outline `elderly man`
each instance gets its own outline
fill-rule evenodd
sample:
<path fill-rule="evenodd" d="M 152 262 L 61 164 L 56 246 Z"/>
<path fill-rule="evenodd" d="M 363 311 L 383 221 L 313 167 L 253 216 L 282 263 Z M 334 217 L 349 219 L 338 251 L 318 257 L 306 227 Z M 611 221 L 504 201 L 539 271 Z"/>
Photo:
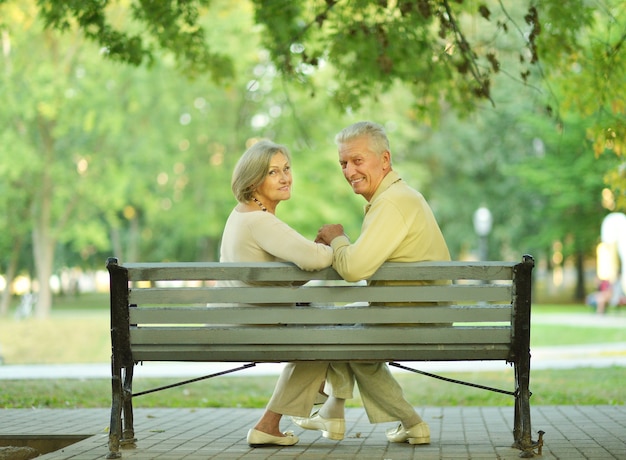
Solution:
<path fill-rule="evenodd" d="M 325 225 L 319 230 L 317 240 L 333 247 L 333 267 L 347 281 L 368 280 L 384 262 L 450 261 L 449 251 L 432 211 L 423 196 L 404 182 L 392 168 L 391 153 L 388 139 L 382 126 L 371 122 L 358 122 L 344 129 L 335 138 L 339 154 L 339 160 L 344 176 L 355 192 L 366 199 L 365 215 L 360 235 L 354 243 L 350 242 L 340 224 Z M 370 423 L 400 421 L 400 426 L 386 433 L 389 442 L 430 443 L 430 428 L 405 399 L 401 388 L 390 372 L 386 363 L 366 363 L 348 362 L 331 364 L 326 375 L 331 395 L 321 409 L 310 418 L 294 418 L 295 423 L 306 429 L 321 430 L 326 437 L 341 439 L 345 430 L 344 409 L 345 399 L 351 398 L 355 380 L 358 385 Z"/>

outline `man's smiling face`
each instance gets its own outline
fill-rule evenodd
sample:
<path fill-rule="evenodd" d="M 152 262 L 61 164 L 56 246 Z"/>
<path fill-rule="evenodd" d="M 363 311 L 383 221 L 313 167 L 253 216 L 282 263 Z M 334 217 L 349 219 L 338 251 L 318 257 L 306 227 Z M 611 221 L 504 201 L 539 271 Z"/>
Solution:
<path fill-rule="evenodd" d="M 339 144 L 338 148 L 339 152 L 339 161 L 345 178 L 351 185 L 355 193 L 361 195 L 368 201 L 370 201 L 383 179 L 390 170 L 390 152 L 386 151 L 379 155 L 370 149 L 369 140 L 368 135 L 364 135 Z"/>

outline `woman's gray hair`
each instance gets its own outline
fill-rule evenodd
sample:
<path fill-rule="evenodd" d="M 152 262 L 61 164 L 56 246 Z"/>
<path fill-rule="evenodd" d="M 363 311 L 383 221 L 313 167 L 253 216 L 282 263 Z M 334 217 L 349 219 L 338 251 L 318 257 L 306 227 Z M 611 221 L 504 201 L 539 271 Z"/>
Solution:
<path fill-rule="evenodd" d="M 368 136 L 370 140 L 369 144 L 374 153 L 380 155 L 386 151 L 390 151 L 389 141 L 383 127 L 379 124 L 368 121 L 362 121 L 353 124 L 345 128 L 335 136 L 335 142 L 337 145 L 345 143 L 362 136 Z"/>
<path fill-rule="evenodd" d="M 286 146 L 282 145 L 266 140 L 262 140 L 257 142 L 245 151 L 237 163 L 234 169 L 231 181 L 231 188 L 238 202 L 246 203 L 250 201 L 254 192 L 257 188 L 265 179 L 268 173 L 271 160 L 275 154 L 281 153 L 291 162 L 290 154 Z"/>

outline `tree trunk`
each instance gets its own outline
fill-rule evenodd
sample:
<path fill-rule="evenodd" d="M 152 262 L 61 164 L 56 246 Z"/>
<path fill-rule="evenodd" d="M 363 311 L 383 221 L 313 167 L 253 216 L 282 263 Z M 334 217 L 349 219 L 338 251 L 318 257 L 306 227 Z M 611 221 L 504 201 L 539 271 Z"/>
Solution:
<path fill-rule="evenodd" d="M 130 221 L 128 244 L 126 252 L 126 262 L 138 262 L 139 258 L 140 248 L 139 249 L 140 241 L 140 224 L 139 219 L 136 214 Z"/>
<path fill-rule="evenodd" d="M 3 317 L 7 315 L 11 298 L 11 289 L 10 287 L 13 280 L 13 276 L 8 273 L 8 269 L 5 277 L 6 284 L 5 288 L 0 299 L 0 316 Z"/>
<path fill-rule="evenodd" d="M 576 271 L 576 275 L 575 300 L 580 301 L 584 301 L 586 293 L 585 292 L 585 285 L 584 262 L 584 255 L 582 251 L 578 250 L 575 255 Z"/>
<path fill-rule="evenodd" d="M 119 228 L 111 228 L 110 234 L 111 242 L 111 246 L 113 250 L 111 257 L 115 257 L 122 262 L 124 261 L 122 255 L 123 257 L 123 247 L 121 239 L 120 232 Z"/>
<path fill-rule="evenodd" d="M 45 318 L 49 316 L 52 305 L 52 294 L 50 286 L 54 256 L 55 240 L 52 229 L 52 210 L 54 190 L 54 184 L 51 176 L 54 162 L 54 142 L 52 131 L 54 123 L 46 120 L 43 116 L 39 115 L 38 120 L 39 133 L 42 140 L 42 152 L 44 159 L 40 177 L 40 187 L 33 203 L 32 212 L 33 227 L 32 232 L 34 265 L 37 274 L 38 288 L 38 295 L 35 314 L 39 318 Z"/>
<path fill-rule="evenodd" d="M 11 298 L 12 295 L 11 286 L 15 277 L 16 271 L 18 264 L 20 252 L 23 240 L 22 238 L 16 238 L 14 241 L 9 263 L 6 270 L 5 277 L 6 286 L 0 300 L 0 316 L 6 316 L 8 312 Z"/>
<path fill-rule="evenodd" d="M 36 307 L 36 316 L 39 318 L 47 318 L 50 314 L 52 303 L 52 292 L 50 286 L 54 256 L 54 251 L 55 241 L 51 234 L 49 222 L 35 216 L 35 224 L 33 230 L 33 252 L 38 285 L 38 295 Z"/>

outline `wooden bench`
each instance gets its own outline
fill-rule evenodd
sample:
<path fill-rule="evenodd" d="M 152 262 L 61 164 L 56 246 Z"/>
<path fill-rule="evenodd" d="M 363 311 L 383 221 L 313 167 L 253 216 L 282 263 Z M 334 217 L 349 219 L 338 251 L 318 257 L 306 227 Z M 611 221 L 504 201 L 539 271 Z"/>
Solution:
<path fill-rule="evenodd" d="M 524 256 L 521 262 L 456 262 L 386 263 L 371 279 L 414 281 L 450 280 L 451 284 L 435 285 L 368 286 L 363 283 L 345 283 L 332 268 L 316 272 L 305 272 L 288 263 L 132 263 L 121 265 L 113 257 L 106 262 L 110 277 L 112 361 L 112 402 L 108 458 L 120 458 L 120 445 L 134 444 L 132 397 L 161 389 L 132 394 L 133 365 L 145 361 L 249 362 L 226 373 L 264 362 L 317 361 L 382 361 L 404 368 L 398 361 L 500 360 L 514 365 L 515 386 L 512 392 L 496 390 L 514 396 L 514 447 L 519 448 L 523 457 L 532 457 L 538 444 L 532 441 L 529 396 L 530 350 L 531 276 L 534 262 L 531 256 Z M 217 280 L 240 280 L 257 284 L 244 288 L 216 287 Z M 390 303 L 394 306 L 352 306 L 356 302 Z M 280 281 L 309 283 L 302 287 L 276 286 Z M 402 305 L 411 302 L 423 305 Z"/>

